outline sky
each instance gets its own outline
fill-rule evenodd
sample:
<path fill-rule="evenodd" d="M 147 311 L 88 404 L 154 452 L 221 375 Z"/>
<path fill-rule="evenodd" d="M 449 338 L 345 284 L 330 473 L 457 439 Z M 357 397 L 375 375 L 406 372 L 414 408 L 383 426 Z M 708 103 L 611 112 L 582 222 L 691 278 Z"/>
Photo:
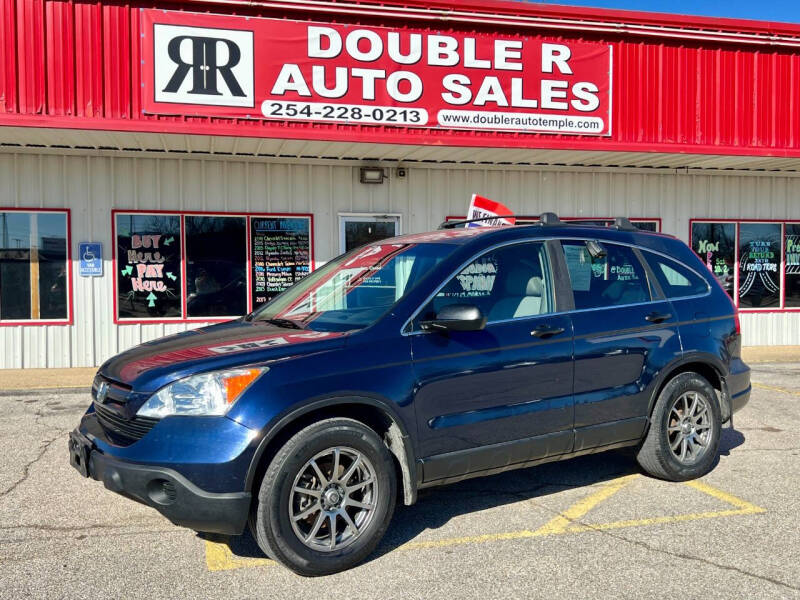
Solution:
<path fill-rule="evenodd" d="M 572 5 L 671 13 L 761 20 L 800 23 L 800 0 L 765 0 L 759 1 L 745 0 L 593 0 L 529 0 L 549 4 Z"/>

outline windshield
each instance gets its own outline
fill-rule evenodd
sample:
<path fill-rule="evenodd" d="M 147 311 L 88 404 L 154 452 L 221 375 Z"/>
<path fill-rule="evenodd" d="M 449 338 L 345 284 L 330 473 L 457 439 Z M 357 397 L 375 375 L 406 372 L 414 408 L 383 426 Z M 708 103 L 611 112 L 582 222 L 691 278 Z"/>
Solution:
<path fill-rule="evenodd" d="M 290 288 L 250 316 L 250 320 L 269 321 L 282 327 L 320 331 L 345 331 L 367 327 L 379 318 L 411 289 L 455 247 L 447 244 L 377 243 L 354 250 L 331 261 Z"/>

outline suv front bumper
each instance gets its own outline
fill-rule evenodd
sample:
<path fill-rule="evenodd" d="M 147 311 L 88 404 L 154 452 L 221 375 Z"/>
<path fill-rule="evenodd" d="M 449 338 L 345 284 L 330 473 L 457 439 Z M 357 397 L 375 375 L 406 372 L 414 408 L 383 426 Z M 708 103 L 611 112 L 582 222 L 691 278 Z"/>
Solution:
<path fill-rule="evenodd" d="M 84 476 L 100 481 L 110 490 L 154 508 L 174 524 L 203 532 L 237 535 L 243 532 L 248 517 L 251 501 L 251 494 L 247 492 L 223 493 L 206 492 L 172 469 L 149 465 L 138 464 L 111 457 L 98 450 L 90 439 L 76 429 L 69 436 L 70 463 Z"/>

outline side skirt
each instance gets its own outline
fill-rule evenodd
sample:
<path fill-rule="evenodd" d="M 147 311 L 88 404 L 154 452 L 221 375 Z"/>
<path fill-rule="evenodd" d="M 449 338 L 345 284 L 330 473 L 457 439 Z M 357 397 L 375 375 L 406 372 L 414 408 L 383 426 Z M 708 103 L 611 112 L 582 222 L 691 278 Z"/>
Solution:
<path fill-rule="evenodd" d="M 423 479 L 417 488 L 426 488 L 543 464 L 619 448 L 634 446 L 640 443 L 646 420 L 642 418 L 587 428 L 591 430 L 600 429 L 607 434 L 611 431 L 617 431 L 634 437 L 600 445 L 586 446 L 596 441 L 594 431 L 566 431 L 477 448 L 437 455 L 418 461 Z M 575 438 L 582 439 L 581 446 L 573 445 Z"/>

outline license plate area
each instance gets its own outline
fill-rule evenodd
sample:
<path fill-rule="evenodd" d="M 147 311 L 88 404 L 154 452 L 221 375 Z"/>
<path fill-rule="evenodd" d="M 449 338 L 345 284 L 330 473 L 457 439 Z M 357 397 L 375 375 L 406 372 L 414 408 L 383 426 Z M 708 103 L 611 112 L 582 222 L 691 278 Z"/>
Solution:
<path fill-rule="evenodd" d="M 70 463 L 83 477 L 89 477 L 89 458 L 91 450 L 91 443 L 86 437 L 75 431 L 70 433 L 69 440 Z"/>

